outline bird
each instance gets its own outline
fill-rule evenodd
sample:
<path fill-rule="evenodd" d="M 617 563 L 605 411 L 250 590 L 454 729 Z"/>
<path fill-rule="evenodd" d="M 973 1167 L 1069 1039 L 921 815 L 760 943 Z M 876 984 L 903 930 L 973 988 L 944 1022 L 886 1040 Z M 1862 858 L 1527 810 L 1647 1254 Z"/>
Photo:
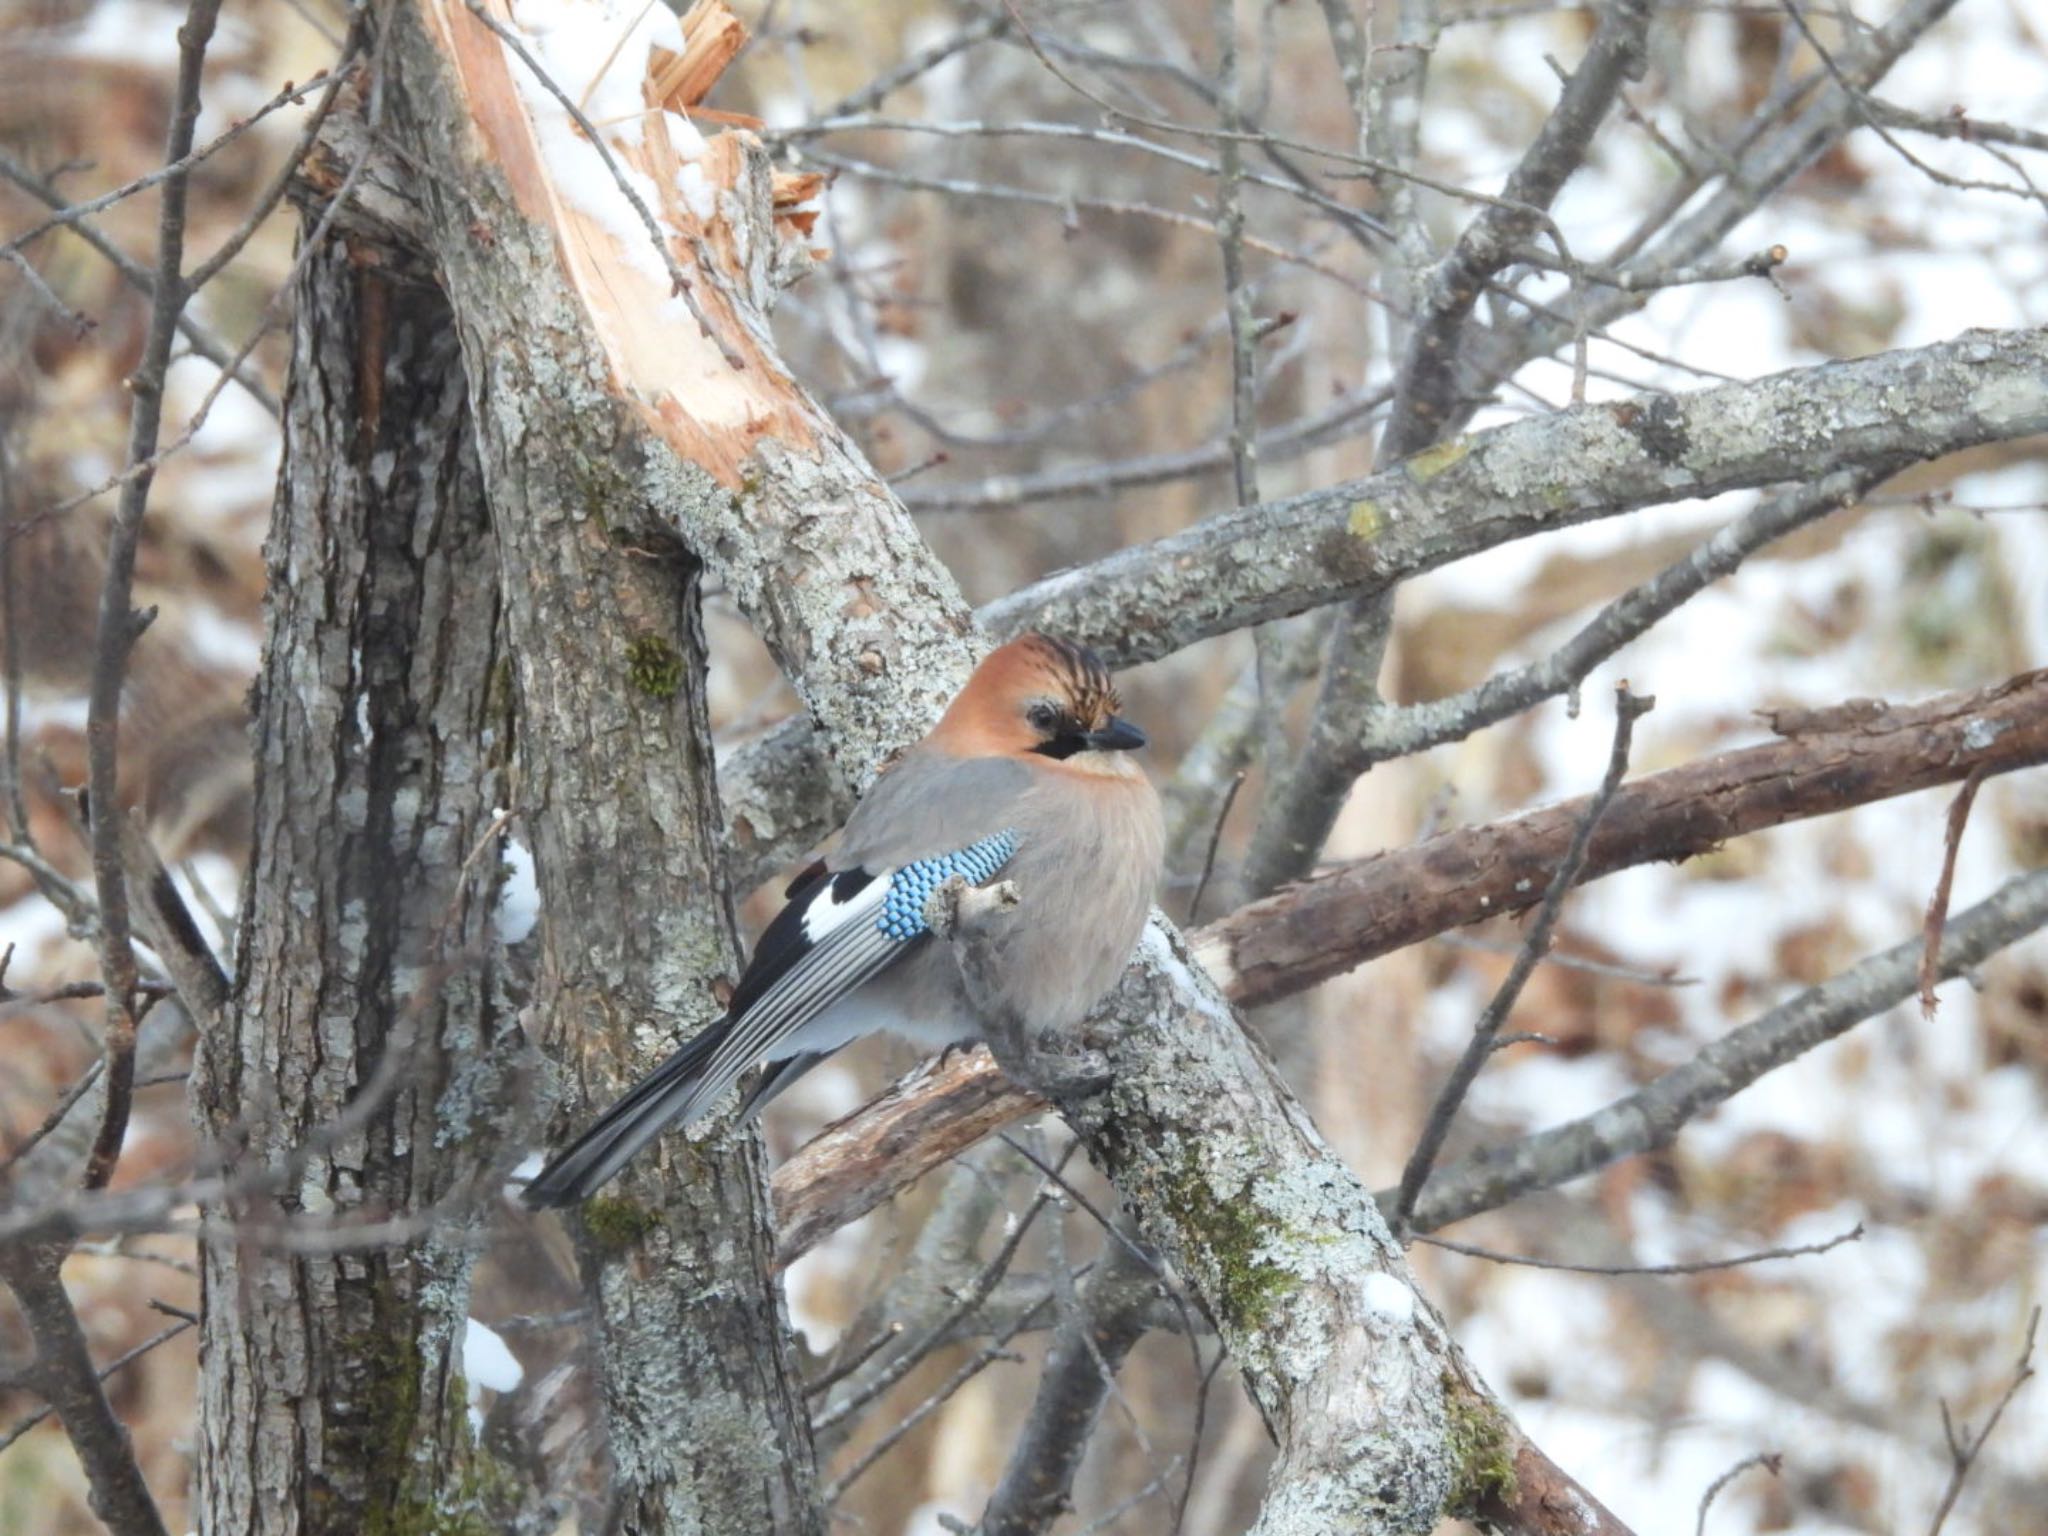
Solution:
<path fill-rule="evenodd" d="M 762 934 L 722 1017 L 682 1045 L 534 1175 L 522 1194 L 530 1209 L 570 1206 L 587 1199 L 666 1129 L 700 1121 L 759 1063 L 768 1067 L 745 1096 L 737 1123 L 746 1124 L 796 1079 L 850 1041 L 884 1029 L 935 1051 L 978 1038 L 985 1032 L 949 949 L 926 926 L 924 903 L 950 877 L 983 887 L 1000 878 L 1014 886 L 1017 904 L 993 930 L 980 994 L 1032 1037 L 1079 1022 L 1114 985 L 1137 947 L 1160 875 L 1164 838 L 1159 796 L 1133 755 L 1148 738 L 1126 718 L 1108 667 L 1086 646 L 1032 631 L 990 652 L 927 735 L 882 772 L 849 815 L 835 850 L 809 863 L 788 885 L 782 908 Z"/>

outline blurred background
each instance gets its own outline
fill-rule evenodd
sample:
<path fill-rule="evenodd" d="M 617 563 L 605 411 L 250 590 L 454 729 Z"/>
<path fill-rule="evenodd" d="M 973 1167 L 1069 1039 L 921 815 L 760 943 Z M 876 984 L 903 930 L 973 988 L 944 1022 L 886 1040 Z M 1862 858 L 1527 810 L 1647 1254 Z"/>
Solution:
<path fill-rule="evenodd" d="M 1684 1277 L 1615 1277 L 1512 1267 L 1418 1246 L 1412 1261 L 1475 1361 L 1544 1448 L 1643 1534 L 1692 1531 L 1707 1485 L 1749 1455 L 1780 1454 L 1718 1495 L 1711 1530 L 1881 1533 L 1928 1530 L 1950 1472 L 1942 1415 L 1978 1427 L 2008 1385 L 2048 1273 L 2048 946 L 2038 935 L 1945 992 L 1937 1016 L 1902 1007 L 1764 1079 L 1656 1154 L 1462 1225 L 1451 1235 L 1491 1248 L 1585 1265 L 1660 1264 L 1865 1234 L 1825 1254 Z M 789 157 L 833 174 L 815 236 L 831 257 L 782 301 L 777 330 L 793 370 L 859 439 L 973 600 L 1187 525 L 1229 503 L 1230 350 L 1209 171 L 1103 139 L 1103 112 L 1000 26 L 1004 11 L 926 0 L 742 5 L 756 38 L 712 103 L 764 119 Z M 1764 552 L 1596 672 L 1584 693 L 1362 778 L 1324 857 L 1350 858 L 1593 789 L 1609 751 L 1614 682 L 1657 695 L 1633 756 L 1640 774 L 1766 738 L 1758 710 L 1963 689 L 2048 664 L 2048 448 L 2037 440 L 1951 458 Z M 1916 932 L 1941 864 L 1948 789 L 1741 839 L 1702 859 L 1616 874 L 1579 892 L 1512 1025 L 1550 1038 L 1505 1050 L 1478 1081 L 1452 1153 L 1595 1110 L 1786 996 Z M 1856 133 L 1763 205 L 1723 250 L 1788 249 L 1772 276 L 1664 291 L 1590 345 L 1588 397 L 1677 389 L 2048 318 L 2047 156 L 1949 138 Z M 161 608 L 132 665 L 125 787 L 217 926 L 232 919 L 247 833 L 246 691 L 259 657 L 266 529 L 287 360 L 274 302 L 294 250 L 291 210 L 273 215 L 192 314 L 231 350 L 256 332 L 256 390 L 227 386 L 158 478 L 142 545 L 139 600 Z M 50 515 L 120 469 L 147 301 L 77 229 L 24 248 L 55 309 L 16 265 L 0 267 L 0 398 L 24 803 L 41 848 L 74 876 L 86 865 L 57 789 L 84 777 L 85 679 L 108 496 Z M 1388 378 L 1380 267 L 1369 244 L 1265 164 L 1244 191 L 1266 499 L 1367 472 L 1376 420 L 1363 403 Z M 989 1145 L 829 1241 L 788 1274 L 790 1308 L 818 1367 L 867 1338 L 880 1299 L 937 1318 L 1030 1211 L 1011 1271 L 1034 1274 L 1099 1253 L 1109 1195 L 1073 1160 L 1074 1197 L 1038 1198 L 1067 1138 L 1055 1121 Z M 1436 1086 L 1512 958 L 1520 929 L 1502 923 L 1405 949 L 1253 1019 L 1325 1133 L 1373 1188 L 1396 1180 Z M 12 239 L 50 211 L 29 181 L 75 203 L 159 165 L 181 9 L 144 0 L 15 0 L 0 20 L 0 237 Z M 1202 643 L 1123 680 L 1173 817 L 1167 910 L 1185 919 L 1238 766 L 1247 774 L 1217 838 L 1203 915 L 1228 911 L 1266 782 L 1304 725 L 1320 635 L 1313 622 L 1276 627 L 1261 669 L 1248 634 Z M 1548 651 L 1592 614 L 1752 502 L 1672 505 L 1494 551 L 1404 586 L 1384 686 L 1399 701 L 1434 698 Z M 1649 69 L 1555 208 L 1578 253 L 1613 250 L 1815 56 L 1779 6 L 1716 3 L 1662 7 Z M 1193 1464 L 1182 1529 L 1194 1536 L 1240 1531 L 1256 1512 L 1270 1446 L 1213 1342 L 1165 1329 L 1140 1341 L 1120 1377 L 1064 1530 L 1168 1531 Z M 1032 1395 L 1043 1336 L 1027 1330 L 935 1404 L 988 1339 L 952 1342 L 822 1441 L 839 1476 L 930 1402 L 839 1500 L 848 1529 L 927 1536 L 980 1511 Z M 1594 22 L 1579 6 L 1445 0 L 1421 113 L 1419 168 L 1448 184 L 1495 191 L 1550 109 Z M 592 1432 L 560 1246 L 511 1210 L 476 1287 L 478 1423 L 539 1437 L 572 1468 Z M 2048 127 L 2048 15 L 2027 0 L 1966 0 L 1892 69 L 1882 95 L 1912 112 Z M 1135 110 L 1209 122 L 1215 35 L 1211 6 L 1152 0 L 1031 7 L 1067 67 Z M 336 0 L 242 0 L 227 7 L 208 67 L 202 142 L 332 61 L 345 16 Z M 1320 8 L 1278 1 L 1238 6 L 1248 116 L 1311 143 L 1357 142 Z M 165 1329 L 149 1298 L 196 1306 L 190 1243 L 166 1237 L 91 1246 L 66 1269 L 98 1358 L 111 1361 Z M 97 1004 L 0 1005 L 0 1135 L 18 1142 L 96 1055 Z M 174 1529 L 182 1529 L 196 1365 L 187 1335 L 154 1347 L 108 1381 Z M 1946 1531 L 2048 1533 L 2048 1389 L 2015 1396 Z M 75 1459 L 53 1424 L 14 1433 L 36 1401 L 0 1391 L 0 1531 L 27 1536 L 93 1529 Z M 1986 783 L 1956 861 L 1956 908 L 2048 856 L 2048 773 Z M 0 940 L 17 993 L 96 975 L 96 959 L 17 865 L 0 862 Z M 226 237 L 293 145 L 303 108 L 282 108 L 207 161 L 192 185 L 195 250 Z M 746 742 L 795 707 L 742 618 L 714 591 L 708 617 L 720 742 Z M 804 1080 L 766 1120 L 778 1158 L 913 1062 L 906 1048 L 871 1042 Z M 141 1092 L 121 1181 L 174 1175 L 195 1151 L 176 1074 Z M 1524 367 L 1479 425 L 1568 402 L 1570 357 Z M 157 207 L 143 194 L 94 216 L 96 238 L 146 265 Z M 192 351 L 171 372 L 167 435 L 193 420 L 221 371 Z M 1470 216 L 1470 204 L 1424 192 L 1417 205 L 1440 249 Z M 1219 709 L 1262 682 L 1260 729 L 1218 731 Z M 1392 1 L 1357 13 L 1370 38 L 1396 35 Z M 1068 125 L 1085 134 L 980 132 L 990 123 Z M 870 84 L 940 54 L 882 101 Z M 1369 206 L 1357 183 L 1327 182 L 1341 207 Z M 530 924 L 514 867 L 506 922 Z"/>

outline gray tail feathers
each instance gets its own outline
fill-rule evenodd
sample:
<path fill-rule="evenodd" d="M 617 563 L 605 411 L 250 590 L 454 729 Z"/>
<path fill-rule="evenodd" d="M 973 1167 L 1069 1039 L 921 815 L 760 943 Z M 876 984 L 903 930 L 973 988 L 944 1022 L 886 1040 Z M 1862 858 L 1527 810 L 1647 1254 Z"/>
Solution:
<path fill-rule="evenodd" d="M 716 1094 L 706 1094 L 708 1069 L 728 1030 L 728 1021 L 720 1020 L 695 1036 L 607 1110 L 582 1135 L 550 1161 L 522 1192 L 523 1203 L 534 1209 L 568 1206 L 589 1198 L 673 1122 L 696 1120 Z"/>

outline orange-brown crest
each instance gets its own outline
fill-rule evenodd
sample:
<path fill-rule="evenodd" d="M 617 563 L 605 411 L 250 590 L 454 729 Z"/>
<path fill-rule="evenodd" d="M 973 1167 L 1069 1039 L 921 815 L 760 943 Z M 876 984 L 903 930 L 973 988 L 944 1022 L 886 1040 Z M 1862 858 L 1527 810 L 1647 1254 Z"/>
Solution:
<path fill-rule="evenodd" d="M 1050 702 L 1085 730 L 1101 730 L 1122 706 L 1107 666 L 1085 646 L 1033 631 L 998 648 L 984 659 L 933 732 L 934 741 L 965 756 L 1033 751 L 1043 739 L 1027 718 L 1032 705 Z"/>

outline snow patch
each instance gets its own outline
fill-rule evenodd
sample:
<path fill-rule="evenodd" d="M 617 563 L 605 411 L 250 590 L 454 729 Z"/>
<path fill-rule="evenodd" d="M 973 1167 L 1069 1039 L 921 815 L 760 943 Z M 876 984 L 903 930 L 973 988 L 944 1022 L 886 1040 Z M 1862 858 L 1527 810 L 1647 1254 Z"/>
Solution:
<path fill-rule="evenodd" d="M 1412 1289 L 1390 1274 L 1376 1270 L 1366 1276 L 1360 1287 L 1365 1306 L 1372 1315 L 1402 1323 L 1411 1322 L 1415 1313 L 1415 1298 Z"/>

